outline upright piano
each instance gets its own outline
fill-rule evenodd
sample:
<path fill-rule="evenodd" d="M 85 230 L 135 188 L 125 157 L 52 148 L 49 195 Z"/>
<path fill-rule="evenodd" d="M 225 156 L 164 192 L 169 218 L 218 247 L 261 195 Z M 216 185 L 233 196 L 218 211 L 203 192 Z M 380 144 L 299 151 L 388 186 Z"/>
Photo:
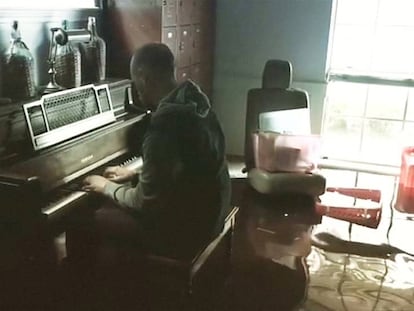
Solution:
<path fill-rule="evenodd" d="M 81 182 L 87 174 L 100 174 L 107 165 L 123 165 L 135 169 L 141 165 L 140 148 L 149 117 L 149 113 L 133 104 L 130 84 L 130 80 L 117 80 L 95 85 L 88 85 L 43 96 L 38 99 L 0 110 L 0 237 L 1 247 L 7 243 L 15 246 L 18 240 L 24 245 L 27 237 L 31 238 L 45 228 L 56 227 L 56 224 L 65 224 L 64 220 L 91 200 L 91 195 L 81 190 Z M 21 257 L 32 256 L 29 251 L 19 251 Z M 64 226 L 59 229 L 64 230 Z"/>

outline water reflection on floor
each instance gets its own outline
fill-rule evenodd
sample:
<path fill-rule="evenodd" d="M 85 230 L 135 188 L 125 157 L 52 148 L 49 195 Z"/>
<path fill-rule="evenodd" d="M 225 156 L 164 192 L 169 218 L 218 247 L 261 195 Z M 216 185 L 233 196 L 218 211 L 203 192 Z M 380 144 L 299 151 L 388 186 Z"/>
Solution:
<path fill-rule="evenodd" d="M 389 259 L 364 257 L 356 255 L 327 252 L 314 246 L 307 260 L 309 266 L 310 278 L 307 301 L 304 305 L 305 310 L 313 311 L 326 310 L 350 310 L 354 311 L 363 310 L 414 310 L 414 258 L 403 254 L 392 255 Z"/>
<path fill-rule="evenodd" d="M 392 210 L 391 206 L 383 206 L 383 216 L 377 229 L 371 228 L 324 216 L 317 222 L 308 211 L 298 210 L 292 212 L 292 206 L 288 206 L 287 210 L 276 208 L 272 217 L 262 210 L 263 205 L 257 197 L 252 198 L 250 191 L 243 191 L 244 195 L 239 197 L 241 208 L 238 226 L 236 231 L 234 255 L 236 260 L 235 269 L 236 280 L 239 284 L 239 295 L 233 298 L 239 299 L 239 310 L 253 310 L 354 311 L 394 311 L 414 311 L 414 254 L 414 220 Z M 243 300 L 252 299 L 248 296 L 257 295 L 252 306 L 243 308 Z M 250 246 L 254 255 L 248 256 L 246 251 Z M 299 259 L 304 259 L 305 268 L 301 269 Z M 291 309 L 276 307 L 284 305 Z M 297 277 L 298 273 L 304 277 Z"/>
<path fill-rule="evenodd" d="M 307 300 L 304 306 L 305 310 L 313 311 L 326 310 L 350 310 L 354 311 L 363 310 L 393 310 L 410 311 L 414 310 L 414 256 L 410 255 L 414 242 L 407 248 L 407 240 L 412 240 L 414 229 L 414 222 L 407 220 L 399 220 L 393 223 L 390 218 L 382 218 L 382 224 L 376 229 L 367 228 L 324 217 L 322 223 L 315 227 L 312 238 L 314 247 L 307 259 L 310 277 Z M 400 230 L 409 228 L 412 230 Z"/>

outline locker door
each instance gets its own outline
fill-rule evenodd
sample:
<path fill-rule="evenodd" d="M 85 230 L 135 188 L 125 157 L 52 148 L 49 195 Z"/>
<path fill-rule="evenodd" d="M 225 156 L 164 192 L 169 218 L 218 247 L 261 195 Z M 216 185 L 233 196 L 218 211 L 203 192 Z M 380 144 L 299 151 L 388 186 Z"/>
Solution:
<path fill-rule="evenodd" d="M 191 14 L 192 24 L 195 24 L 200 23 L 201 19 L 202 9 L 202 2 L 205 0 L 192 0 L 192 12 Z"/>
<path fill-rule="evenodd" d="M 203 89 L 203 84 L 201 80 L 201 69 L 200 64 L 196 64 L 191 66 L 191 70 L 190 75 L 192 80 L 196 83 Z"/>
<path fill-rule="evenodd" d="M 178 2 L 177 6 L 178 6 L 177 10 L 178 14 L 178 24 L 181 25 L 187 25 L 191 24 L 191 17 L 193 4 L 193 0 L 177 0 Z"/>
<path fill-rule="evenodd" d="M 176 27 L 166 27 L 162 29 L 162 42 L 168 46 L 174 55 L 174 56 L 177 60 L 177 31 Z"/>
<path fill-rule="evenodd" d="M 180 83 L 186 81 L 186 80 L 191 78 L 191 68 L 189 67 L 184 67 L 186 68 L 181 68 L 177 69 L 176 76 L 177 82 Z"/>
<path fill-rule="evenodd" d="M 201 28 L 200 24 L 195 24 L 197 25 L 193 25 L 192 36 L 192 51 L 191 60 L 192 64 L 195 64 L 200 62 L 201 44 L 202 43 L 201 38 L 202 34 L 201 32 Z"/>
<path fill-rule="evenodd" d="M 192 48 L 191 31 L 191 26 L 184 26 L 179 28 L 178 43 L 178 56 L 177 63 L 178 67 L 185 67 L 190 65 L 191 59 Z"/>
<path fill-rule="evenodd" d="M 162 23 L 163 27 L 170 26 L 175 26 L 177 23 L 177 0 L 162 0 Z"/>

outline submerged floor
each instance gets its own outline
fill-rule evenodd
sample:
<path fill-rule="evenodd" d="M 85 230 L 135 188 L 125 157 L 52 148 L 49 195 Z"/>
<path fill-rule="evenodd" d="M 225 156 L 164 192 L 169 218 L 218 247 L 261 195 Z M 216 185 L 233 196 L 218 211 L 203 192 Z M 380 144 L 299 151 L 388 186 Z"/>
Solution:
<path fill-rule="evenodd" d="M 241 310 L 270 311 L 274 310 L 331 311 L 389 311 L 414 311 L 414 223 L 408 215 L 398 213 L 389 205 L 383 205 L 381 221 L 376 229 L 325 216 L 321 217 L 315 214 L 310 201 L 300 196 L 265 198 L 250 190 L 243 175 L 234 175 L 233 188 L 233 204 L 239 206 L 233 245 L 232 278 L 222 287 L 217 284 L 206 284 L 206 292 L 210 292 L 196 310 L 214 310 L 218 311 Z M 56 270 L 39 266 L 37 270 L 30 265 L 29 273 L 24 269 L 11 273 L 7 281 L 1 284 L 0 306 L 4 310 L 145 310 L 136 303 L 145 285 L 138 274 L 123 270 L 124 276 L 117 275 L 110 283 L 110 288 L 103 286 L 103 280 L 98 278 L 94 282 L 85 283 L 85 275 L 73 275 L 63 265 Z M 158 293 L 152 293 L 157 300 L 174 299 Z M 72 281 L 68 283 L 68 274 Z"/>

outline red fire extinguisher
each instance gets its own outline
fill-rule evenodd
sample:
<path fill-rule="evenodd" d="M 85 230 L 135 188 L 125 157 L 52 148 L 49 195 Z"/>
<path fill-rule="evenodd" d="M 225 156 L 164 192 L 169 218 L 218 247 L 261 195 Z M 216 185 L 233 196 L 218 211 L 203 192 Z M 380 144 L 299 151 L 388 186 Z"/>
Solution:
<path fill-rule="evenodd" d="M 414 213 L 414 146 L 410 146 L 403 149 L 401 163 L 401 167 L 399 179 L 399 184 L 397 198 L 396 202 L 395 207 L 398 211 L 406 213 Z"/>

